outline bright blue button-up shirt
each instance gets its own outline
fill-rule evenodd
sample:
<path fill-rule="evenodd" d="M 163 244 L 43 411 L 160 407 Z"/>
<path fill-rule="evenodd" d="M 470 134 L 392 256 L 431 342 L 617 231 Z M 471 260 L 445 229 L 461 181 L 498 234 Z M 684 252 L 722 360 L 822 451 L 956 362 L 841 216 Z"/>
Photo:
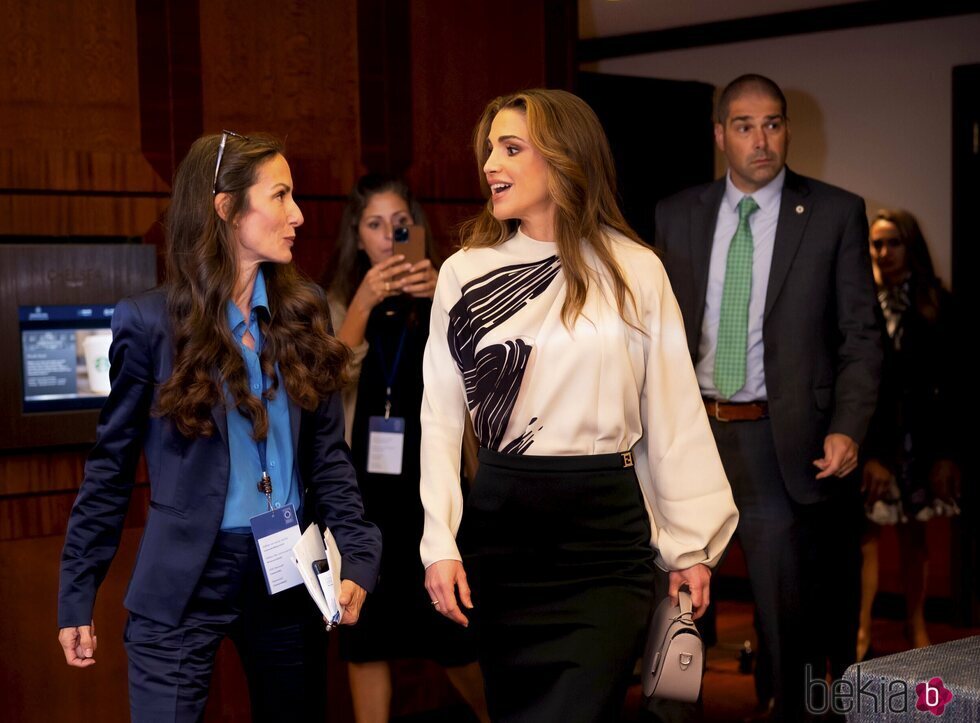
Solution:
<path fill-rule="evenodd" d="M 221 530 L 250 531 L 250 517 L 268 511 L 266 497 L 256 488 L 262 472 L 258 445 L 252 437 L 252 423 L 235 408 L 229 406 L 227 415 L 230 461 L 230 475 Z M 291 504 L 299 513 L 301 498 L 295 466 L 287 396 L 277 364 L 276 369 L 279 385 L 275 398 L 268 401 L 269 431 L 267 439 L 267 470 L 272 480 L 272 501 L 275 508 Z M 240 310 L 233 302 L 229 301 L 226 310 L 229 325 L 238 344 L 246 365 L 251 392 L 261 400 L 263 383 L 259 359 L 263 344 L 263 340 L 258 321 L 258 313 L 269 315 L 268 302 L 264 274 L 259 269 L 250 302 L 250 312 L 247 324 Z M 254 341 L 255 350 L 249 349 L 242 341 L 247 328 Z M 266 388 L 271 387 L 271 379 L 266 378 Z M 225 392 L 227 399 L 231 399 L 226 385 Z"/>

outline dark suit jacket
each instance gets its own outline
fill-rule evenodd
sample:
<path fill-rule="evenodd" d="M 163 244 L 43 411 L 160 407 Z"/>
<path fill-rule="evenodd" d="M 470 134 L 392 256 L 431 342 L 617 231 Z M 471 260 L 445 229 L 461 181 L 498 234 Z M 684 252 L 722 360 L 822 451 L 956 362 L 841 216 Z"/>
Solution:
<path fill-rule="evenodd" d="M 809 503 L 826 499 L 842 486 L 837 478 L 817 480 L 813 460 L 823 457 L 823 439 L 829 433 L 844 433 L 861 444 L 875 406 L 881 360 L 880 337 L 875 315 L 876 303 L 868 247 L 868 228 L 863 200 L 847 191 L 798 175 L 787 169 L 778 219 L 763 321 L 765 379 L 779 467 L 790 495 L 798 502 Z M 724 178 L 707 185 L 689 189 L 660 202 L 656 210 L 656 241 L 685 320 L 689 349 L 695 362 L 700 339 L 715 224 L 725 188 Z"/>
<path fill-rule="evenodd" d="M 181 434 L 170 420 L 153 415 L 156 387 L 172 373 L 173 344 L 164 291 L 158 289 L 121 301 L 114 310 L 110 371 L 113 387 L 100 415 L 95 446 L 89 454 L 81 487 L 70 516 L 61 563 L 59 602 L 59 627 L 87 625 L 91 620 L 97 590 L 119 545 L 140 452 L 145 450 L 150 482 L 150 510 L 124 604 L 131 612 L 172 625 L 178 623 L 204 569 L 222 521 L 230 469 L 227 422 L 224 406 L 219 404 L 212 411 L 218 432 L 208 438 L 189 439 Z M 372 590 L 379 568 L 381 544 L 378 528 L 363 519 L 363 508 L 344 435 L 344 423 L 340 393 L 334 393 L 313 412 L 303 411 L 290 400 L 290 421 L 301 483 L 305 486 L 305 516 L 330 527 L 343 554 L 343 577 Z"/>

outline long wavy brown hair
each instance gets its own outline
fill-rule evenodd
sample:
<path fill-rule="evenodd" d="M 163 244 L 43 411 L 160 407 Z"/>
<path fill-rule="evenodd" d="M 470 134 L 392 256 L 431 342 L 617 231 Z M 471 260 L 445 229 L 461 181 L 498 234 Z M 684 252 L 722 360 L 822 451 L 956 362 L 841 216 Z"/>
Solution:
<path fill-rule="evenodd" d="M 196 140 L 175 174 L 172 199 L 167 216 L 166 288 L 168 313 L 174 339 L 173 373 L 160 387 L 156 413 L 171 418 L 181 433 L 189 437 L 210 436 L 215 432 L 210 410 L 217 404 L 230 404 L 252 422 L 254 439 L 267 437 L 268 418 L 262 401 L 250 393 L 244 360 L 227 321 L 227 305 L 232 299 L 239 278 L 238 243 L 234 234 L 235 221 L 249 210 L 249 192 L 262 166 L 282 153 L 282 143 L 268 135 L 228 136 L 216 180 L 215 173 L 220 135 L 208 135 Z M 350 351 L 331 334 L 329 313 L 324 292 L 289 264 L 262 264 L 268 294 L 269 317 L 258 316 L 264 343 L 259 359 L 263 373 L 274 381 L 265 396 L 272 399 L 278 392 L 277 364 L 287 395 L 304 409 L 311 410 L 344 383 Z M 227 194 L 225 222 L 214 209 L 222 194 Z"/>
<path fill-rule="evenodd" d="M 623 320 L 631 326 L 638 327 L 627 311 L 627 300 L 635 313 L 635 299 L 612 252 L 606 229 L 611 228 L 638 243 L 642 243 L 623 217 L 615 199 L 616 187 L 615 166 L 604 130 L 592 109 L 577 96 L 562 90 L 532 89 L 496 98 L 487 105 L 474 132 L 474 149 L 484 194 L 491 195 L 482 170 L 489 156 L 488 140 L 492 121 L 501 110 L 513 109 L 525 114 L 530 142 L 548 162 L 548 189 L 556 205 L 555 240 L 568 290 L 562 309 L 563 322 L 570 327 L 584 307 L 590 283 L 598 281 L 582 254 L 583 243 L 589 245 L 609 274 L 618 311 Z M 519 225 L 518 219 L 498 220 L 493 216 L 492 197 L 478 216 L 464 223 L 460 230 L 463 248 L 497 246 L 513 236 Z"/>

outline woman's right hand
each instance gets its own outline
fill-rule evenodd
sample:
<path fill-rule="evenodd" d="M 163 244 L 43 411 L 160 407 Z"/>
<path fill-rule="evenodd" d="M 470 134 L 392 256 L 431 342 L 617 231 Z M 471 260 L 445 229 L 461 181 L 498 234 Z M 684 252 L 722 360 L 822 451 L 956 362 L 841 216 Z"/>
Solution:
<path fill-rule="evenodd" d="M 399 294 L 404 284 L 404 279 L 394 279 L 394 277 L 404 273 L 411 268 L 411 264 L 404 262 L 404 255 L 397 254 L 371 267 L 365 275 L 351 302 L 351 306 L 358 305 L 364 311 L 368 313 L 378 304 L 386 298 Z"/>
<path fill-rule="evenodd" d="M 892 475 L 888 468 L 877 459 L 872 458 L 864 464 L 862 479 L 862 491 L 864 492 L 866 504 L 871 505 L 875 502 L 885 497 L 889 490 L 892 479 Z"/>
<path fill-rule="evenodd" d="M 59 631 L 58 638 L 69 666 L 82 668 L 93 666 L 96 662 L 94 656 L 97 646 L 97 638 L 95 634 L 94 620 L 91 625 L 61 628 Z"/>
<path fill-rule="evenodd" d="M 444 616 L 465 627 L 468 627 L 468 619 L 462 612 L 457 602 L 457 587 L 459 601 L 467 609 L 473 609 L 470 591 L 462 563 L 457 560 L 448 559 L 438 561 L 432 564 L 426 569 L 425 580 L 425 585 L 434 608 Z"/>

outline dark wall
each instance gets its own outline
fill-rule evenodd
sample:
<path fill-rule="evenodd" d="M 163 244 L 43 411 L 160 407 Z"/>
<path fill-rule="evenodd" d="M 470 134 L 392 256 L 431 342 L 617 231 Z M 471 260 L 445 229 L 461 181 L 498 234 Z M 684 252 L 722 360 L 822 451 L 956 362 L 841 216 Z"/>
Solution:
<path fill-rule="evenodd" d="M 295 250 L 296 264 L 316 279 L 326 267 L 346 193 L 359 173 L 382 166 L 405 172 L 426 207 L 441 245 L 447 251 L 454 243 L 451 227 L 483 205 L 468 141 L 477 116 L 492 95 L 570 77 L 577 5 L 569 0 L 498 0 L 492 4 L 437 0 L 341 0 L 262 2 L 255 0 L 77 0 L 37 3 L 0 1 L 0 237 L 138 237 L 159 246 L 163 237 L 158 221 L 167 207 L 172 171 L 193 140 L 203 132 L 263 130 L 284 137 L 305 221 Z M 46 721 L 77 716 L 78 710 L 102 721 L 127 720 L 122 598 L 144 520 L 147 497 L 145 470 L 140 472 L 122 545 L 96 606 L 99 640 L 98 665 L 85 671 L 68 669 L 56 641 L 57 568 L 66 519 L 80 480 L 85 449 L 62 448 L 0 454 L 0 604 L 8 619 L 7 651 L 0 665 L 6 720 Z M 450 697 L 448 685 L 431 667 L 399 668 L 395 713 L 424 709 Z M 235 658 L 223 649 L 213 683 L 209 720 L 243 720 L 247 707 Z M 343 670 L 334 657 L 329 684 L 333 720 L 350 720 Z"/>
<path fill-rule="evenodd" d="M 649 244 L 654 243 L 654 209 L 657 201 L 689 187 L 714 180 L 713 125 L 711 119 L 714 88 L 710 84 L 583 72 L 578 75 L 577 92 L 593 107 L 607 134 L 617 168 L 618 192 L 624 216 L 641 238 Z"/>

